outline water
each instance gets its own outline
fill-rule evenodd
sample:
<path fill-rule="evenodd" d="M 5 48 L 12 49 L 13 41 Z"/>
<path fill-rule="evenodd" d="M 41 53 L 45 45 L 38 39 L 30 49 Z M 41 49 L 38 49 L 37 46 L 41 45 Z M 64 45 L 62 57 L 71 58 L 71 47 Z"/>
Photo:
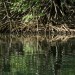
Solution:
<path fill-rule="evenodd" d="M 0 35 L 0 75 L 75 75 L 75 40 L 74 36 L 62 35 L 63 36 L 59 35 L 56 36 L 52 35 L 47 36 L 41 35 L 25 35 L 27 36 L 19 35 Z"/>

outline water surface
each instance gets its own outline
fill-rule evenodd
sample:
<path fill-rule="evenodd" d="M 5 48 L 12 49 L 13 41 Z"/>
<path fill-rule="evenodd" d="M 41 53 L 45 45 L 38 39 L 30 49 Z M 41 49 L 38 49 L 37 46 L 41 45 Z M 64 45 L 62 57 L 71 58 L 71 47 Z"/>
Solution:
<path fill-rule="evenodd" d="M 48 36 L 40 35 L 25 35 L 27 36 L 19 35 L 0 35 L 0 75 L 75 75 L 75 39 L 74 37 L 69 35 L 70 36 L 68 36 L 62 35 L 64 36 L 59 35 L 55 36 L 53 35 L 46 35 Z"/>

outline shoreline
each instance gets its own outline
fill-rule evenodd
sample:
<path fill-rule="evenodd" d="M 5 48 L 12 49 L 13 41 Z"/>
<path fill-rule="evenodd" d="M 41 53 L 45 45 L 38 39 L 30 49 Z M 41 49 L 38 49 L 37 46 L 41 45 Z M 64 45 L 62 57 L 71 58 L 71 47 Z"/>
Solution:
<path fill-rule="evenodd" d="M 36 33 L 41 33 L 44 34 L 45 33 L 45 34 L 62 34 L 63 36 L 64 34 L 69 34 L 70 36 L 71 34 L 75 34 L 75 29 L 70 29 L 67 24 L 60 24 L 60 25 L 57 25 L 55 26 L 50 23 L 50 24 L 47 24 L 45 26 L 43 24 L 37 24 L 37 23 L 21 24 L 21 25 L 15 25 L 15 27 L 13 27 L 14 25 L 11 25 L 12 29 L 11 30 L 9 25 L 6 25 L 7 27 L 4 27 L 2 26 L 2 28 L 0 27 L 0 33 L 8 33 L 9 34 L 10 33 L 16 34 L 17 33 L 18 34 L 26 33 L 27 34 L 27 33 L 33 33 L 36 34 Z M 8 28 L 9 27 L 9 28 Z"/>

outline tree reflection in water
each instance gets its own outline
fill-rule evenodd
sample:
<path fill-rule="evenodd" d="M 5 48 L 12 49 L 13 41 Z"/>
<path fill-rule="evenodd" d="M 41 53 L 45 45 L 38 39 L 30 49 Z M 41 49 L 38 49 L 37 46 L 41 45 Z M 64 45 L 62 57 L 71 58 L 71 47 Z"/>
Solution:
<path fill-rule="evenodd" d="M 74 49 L 75 51 L 75 38 L 68 39 L 67 41 L 63 41 L 60 39 L 55 41 L 54 39 L 52 42 L 50 38 L 49 40 L 49 36 L 47 37 L 45 37 L 41 38 L 40 35 L 37 42 L 36 36 L 29 36 L 25 37 L 21 36 L 22 37 L 14 36 L 12 34 L 11 39 L 9 35 L 1 35 L 0 38 L 0 71 L 1 75 L 67 75 L 67 73 L 71 75 L 75 75 L 74 69 L 75 70 L 74 66 L 75 61 L 73 60 L 75 56 L 74 53 L 75 53 Z M 38 46 L 38 51 L 36 51 L 37 49 L 37 44 Z"/>

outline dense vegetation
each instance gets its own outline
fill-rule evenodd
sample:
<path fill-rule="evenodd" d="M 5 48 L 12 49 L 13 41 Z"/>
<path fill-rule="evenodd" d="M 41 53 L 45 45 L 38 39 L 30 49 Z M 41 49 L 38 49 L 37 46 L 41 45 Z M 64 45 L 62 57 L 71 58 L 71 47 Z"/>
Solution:
<path fill-rule="evenodd" d="M 0 14 L 0 31 L 3 32 L 5 31 L 3 30 L 7 30 L 8 31 L 15 28 L 15 27 L 19 27 L 16 25 L 21 25 L 22 27 L 20 28 L 25 30 L 24 27 L 29 25 L 31 25 L 27 23 L 33 22 L 32 23 L 31 27 L 33 24 L 34 26 L 34 22 L 37 24 L 43 24 L 43 26 L 46 26 L 46 24 L 52 23 L 52 25 L 60 25 L 66 23 L 68 26 L 69 27 L 73 29 L 74 27 L 74 23 L 75 15 L 74 17 L 75 13 L 75 0 L 12 0 L 14 1 L 10 0 L 5 0 L 7 1 L 1 0 L 0 3 L 0 11 L 1 9 Z M 9 25 L 10 23 L 10 27 Z M 12 31 L 14 31 L 13 29 Z M 35 26 L 36 28 L 36 25 Z"/>

